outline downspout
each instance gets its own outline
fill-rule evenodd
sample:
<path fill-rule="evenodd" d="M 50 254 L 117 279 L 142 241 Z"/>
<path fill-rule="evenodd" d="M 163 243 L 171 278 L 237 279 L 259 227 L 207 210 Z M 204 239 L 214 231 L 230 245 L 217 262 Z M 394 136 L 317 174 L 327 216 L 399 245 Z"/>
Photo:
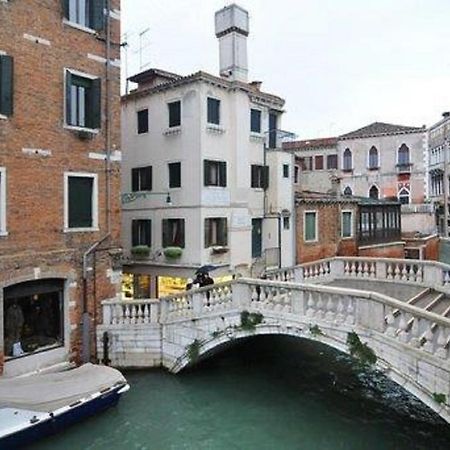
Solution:
<path fill-rule="evenodd" d="M 92 245 L 83 255 L 82 272 L 83 295 L 82 332 L 82 362 L 87 363 L 90 359 L 90 319 L 88 309 L 87 280 L 88 273 L 87 266 L 88 256 L 96 250 L 111 234 L 111 206 L 110 183 L 111 161 L 111 154 L 110 150 L 111 144 L 111 119 L 110 96 L 111 33 L 110 22 L 110 0 L 106 0 L 105 6 L 106 12 L 105 22 L 106 34 L 106 53 L 105 76 L 105 142 L 106 146 L 105 153 L 105 192 L 106 214 L 106 221 L 107 233 L 99 240 Z M 96 309 L 94 304 L 94 315 Z"/>

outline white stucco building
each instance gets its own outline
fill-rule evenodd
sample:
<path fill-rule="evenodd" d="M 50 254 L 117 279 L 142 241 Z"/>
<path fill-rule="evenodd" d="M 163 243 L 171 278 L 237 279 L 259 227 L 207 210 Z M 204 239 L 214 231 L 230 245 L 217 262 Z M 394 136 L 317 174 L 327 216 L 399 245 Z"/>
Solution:
<path fill-rule="evenodd" d="M 152 68 L 131 78 L 138 88 L 122 98 L 123 200 L 123 247 L 129 262 L 123 270 L 133 275 L 128 282 L 134 285 L 134 297 L 163 295 L 173 288 L 184 287 L 185 279 L 193 276 L 195 269 L 202 265 L 212 264 L 218 267 L 213 276 L 228 275 L 235 272 L 258 274 L 265 266 L 290 265 L 294 262 L 293 189 L 292 182 L 293 170 L 292 155 L 281 149 L 280 129 L 284 100 L 277 96 L 262 92 L 260 82 L 247 82 L 247 36 L 249 31 L 247 11 L 234 4 L 217 11 L 215 24 L 220 46 L 220 77 L 199 71 L 186 77 Z M 141 244 L 150 247 L 148 255 L 142 249 Z"/>

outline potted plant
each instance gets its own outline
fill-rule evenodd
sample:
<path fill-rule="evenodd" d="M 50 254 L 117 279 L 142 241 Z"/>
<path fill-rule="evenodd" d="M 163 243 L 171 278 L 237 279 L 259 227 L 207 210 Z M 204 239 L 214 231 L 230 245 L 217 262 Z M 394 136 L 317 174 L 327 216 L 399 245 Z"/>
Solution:
<path fill-rule="evenodd" d="M 149 257 L 150 253 L 150 247 L 146 245 L 136 245 L 131 248 L 131 255 L 136 259 L 146 259 Z"/>
<path fill-rule="evenodd" d="M 181 247 L 166 247 L 163 251 L 166 258 L 169 259 L 176 259 L 180 257 L 181 257 L 183 250 Z"/>

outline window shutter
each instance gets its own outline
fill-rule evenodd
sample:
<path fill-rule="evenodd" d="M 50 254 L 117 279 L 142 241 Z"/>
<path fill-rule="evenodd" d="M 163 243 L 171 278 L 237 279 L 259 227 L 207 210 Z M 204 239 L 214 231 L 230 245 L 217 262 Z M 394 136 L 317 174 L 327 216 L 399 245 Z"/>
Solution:
<path fill-rule="evenodd" d="M 147 180 L 147 190 L 152 190 L 152 166 L 148 166 L 150 167 L 147 167 L 146 171 L 148 179 Z"/>
<path fill-rule="evenodd" d="M 63 17 L 66 17 L 64 18 L 69 19 L 69 5 L 70 1 L 68 0 L 62 0 Z"/>
<path fill-rule="evenodd" d="M 207 248 L 211 246 L 211 219 L 205 219 L 204 224 L 205 228 L 204 233 L 204 240 L 205 242 L 204 247 Z"/>
<path fill-rule="evenodd" d="M 210 161 L 204 160 L 204 186 L 208 186 L 210 185 L 209 180 L 210 165 Z"/>
<path fill-rule="evenodd" d="M 269 166 L 263 166 L 262 168 L 262 172 L 263 186 L 262 184 L 263 189 L 268 189 L 269 185 Z"/>
<path fill-rule="evenodd" d="M 227 177 L 226 162 L 220 162 L 219 165 L 219 186 L 226 187 L 227 185 Z"/>
<path fill-rule="evenodd" d="M 65 87 L 66 115 L 66 122 L 67 126 L 72 124 L 71 109 L 71 95 L 72 77 L 73 77 L 71 72 L 67 70 L 66 69 L 65 76 Z"/>
<path fill-rule="evenodd" d="M 95 129 L 101 129 L 101 78 L 97 78 L 92 80 L 92 84 L 90 90 L 88 90 L 88 95 L 89 97 L 86 102 L 87 106 L 86 117 L 87 115 L 87 127 Z"/>
<path fill-rule="evenodd" d="M 95 30 L 99 31 L 105 29 L 105 11 L 104 13 L 105 5 L 105 0 L 90 0 L 90 14 L 89 21 L 90 19 L 89 27 Z"/>
<path fill-rule="evenodd" d="M 227 226 L 227 219 L 225 218 L 223 219 L 221 219 L 219 223 L 219 241 L 220 245 L 226 246 L 228 241 L 227 236 L 227 231 L 228 233 Z"/>
<path fill-rule="evenodd" d="M 138 220 L 132 220 L 132 245 L 133 247 L 137 245 L 139 245 L 139 224 Z"/>
<path fill-rule="evenodd" d="M 186 247 L 185 246 L 185 223 L 184 219 L 180 219 L 178 220 L 178 224 L 179 230 L 178 228 L 179 234 L 179 246 L 182 248 Z"/>
<path fill-rule="evenodd" d="M 162 222 L 162 246 L 165 247 L 169 246 L 170 241 L 171 243 L 170 235 L 170 231 L 169 220 L 167 219 L 163 219 Z"/>
<path fill-rule="evenodd" d="M 253 188 L 257 187 L 256 183 L 257 175 L 257 166 L 255 165 L 251 165 L 251 187 Z"/>
<path fill-rule="evenodd" d="M 0 55 L 0 114 L 7 116 L 13 115 L 13 58 L 8 55 Z"/>
<path fill-rule="evenodd" d="M 132 171 L 132 191 L 134 192 L 139 191 L 139 173 L 138 169 L 133 168 Z"/>
<path fill-rule="evenodd" d="M 68 183 L 69 187 L 69 193 L 68 197 L 69 205 L 69 228 L 89 228 L 93 226 L 92 208 L 93 179 L 89 177 L 69 177 Z"/>

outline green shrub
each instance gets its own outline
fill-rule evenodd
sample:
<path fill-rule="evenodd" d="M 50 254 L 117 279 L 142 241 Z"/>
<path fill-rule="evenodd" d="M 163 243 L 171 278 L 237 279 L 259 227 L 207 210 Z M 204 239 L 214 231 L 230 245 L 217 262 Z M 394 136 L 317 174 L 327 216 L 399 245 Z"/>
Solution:
<path fill-rule="evenodd" d="M 446 395 L 442 393 L 435 393 L 437 392 L 433 393 L 433 397 L 434 401 L 438 403 L 439 404 L 446 404 L 447 400 Z"/>
<path fill-rule="evenodd" d="M 246 311 L 242 311 L 240 317 L 241 321 L 240 328 L 243 330 L 251 331 L 255 330 L 256 326 L 257 325 L 261 323 L 262 323 L 264 316 L 260 313 L 249 313 L 249 312 L 245 310 Z"/>
<path fill-rule="evenodd" d="M 313 326 L 310 325 L 309 327 L 309 331 L 312 336 L 321 336 L 325 334 L 323 332 L 317 324 Z"/>
<path fill-rule="evenodd" d="M 199 340 L 195 339 L 192 343 L 187 346 L 187 355 L 191 364 L 195 363 L 198 360 L 200 352 L 200 347 L 201 345 Z"/>
<path fill-rule="evenodd" d="M 136 257 L 143 257 L 141 258 L 148 257 L 150 254 L 150 247 L 149 247 L 146 245 L 136 245 L 131 248 L 131 254 Z"/>
<path fill-rule="evenodd" d="M 164 254 L 166 258 L 173 259 L 179 258 L 182 254 L 183 253 L 183 249 L 179 247 L 168 247 L 164 249 Z"/>
<path fill-rule="evenodd" d="M 377 357 L 374 351 L 366 343 L 362 343 L 357 333 L 353 332 L 349 332 L 347 335 L 347 343 L 351 355 L 359 359 L 360 362 L 364 365 L 372 365 L 376 363 Z"/>

